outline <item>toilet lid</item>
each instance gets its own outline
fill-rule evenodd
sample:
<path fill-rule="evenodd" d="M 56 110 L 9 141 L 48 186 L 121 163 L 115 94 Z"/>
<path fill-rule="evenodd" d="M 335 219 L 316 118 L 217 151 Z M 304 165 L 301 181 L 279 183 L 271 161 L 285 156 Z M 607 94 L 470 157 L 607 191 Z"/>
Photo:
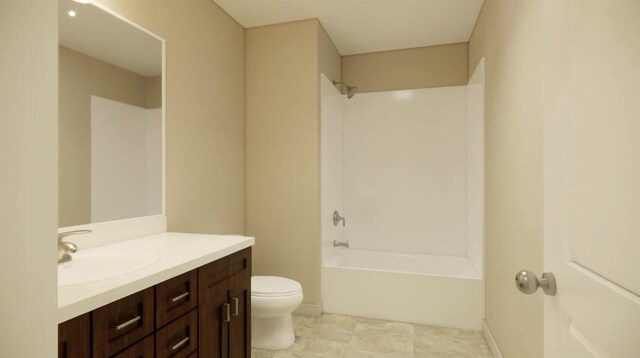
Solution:
<path fill-rule="evenodd" d="M 253 276 L 251 280 L 251 292 L 252 296 L 287 296 L 296 294 L 302 291 L 301 284 L 293 280 L 281 277 L 271 276 Z"/>

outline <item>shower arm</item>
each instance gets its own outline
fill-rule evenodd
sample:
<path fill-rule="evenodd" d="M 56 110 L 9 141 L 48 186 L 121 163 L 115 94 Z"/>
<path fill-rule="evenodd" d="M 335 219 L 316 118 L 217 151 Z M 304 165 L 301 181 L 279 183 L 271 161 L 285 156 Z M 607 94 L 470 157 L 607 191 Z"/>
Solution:
<path fill-rule="evenodd" d="M 346 94 L 348 99 L 351 99 L 358 91 L 358 87 L 348 85 L 345 82 L 332 80 L 333 85 L 336 86 L 341 85 L 345 87 L 346 89 Z M 340 90 L 340 93 L 342 93 L 342 90 Z"/>

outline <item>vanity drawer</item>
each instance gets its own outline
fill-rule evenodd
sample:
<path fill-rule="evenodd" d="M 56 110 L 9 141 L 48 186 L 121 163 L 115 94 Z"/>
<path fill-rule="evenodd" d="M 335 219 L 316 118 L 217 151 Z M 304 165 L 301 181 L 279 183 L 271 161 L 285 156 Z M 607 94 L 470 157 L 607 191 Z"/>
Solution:
<path fill-rule="evenodd" d="M 156 332 L 156 357 L 161 358 L 169 357 L 174 358 L 178 358 L 189 357 L 198 347 L 198 318 L 197 309 L 195 309 L 174 321 Z"/>
<path fill-rule="evenodd" d="M 192 271 L 181 275 L 157 285 L 156 288 L 156 328 L 159 328 L 184 314 L 197 306 L 197 270 Z"/>
<path fill-rule="evenodd" d="M 154 337 L 155 336 L 151 335 L 142 341 L 134 345 L 122 352 L 112 357 L 113 358 L 155 358 L 154 345 Z"/>
<path fill-rule="evenodd" d="M 93 357 L 97 358 L 108 357 L 141 339 L 154 331 L 154 287 L 151 287 L 93 311 L 93 321 L 92 325 L 93 331 Z"/>

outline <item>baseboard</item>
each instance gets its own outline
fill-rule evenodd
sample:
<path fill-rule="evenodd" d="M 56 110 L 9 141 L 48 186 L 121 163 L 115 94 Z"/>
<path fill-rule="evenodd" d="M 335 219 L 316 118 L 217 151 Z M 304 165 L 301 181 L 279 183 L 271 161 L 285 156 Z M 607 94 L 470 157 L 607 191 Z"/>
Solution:
<path fill-rule="evenodd" d="M 293 312 L 294 315 L 309 316 L 316 317 L 321 315 L 323 311 L 323 307 L 322 302 L 318 302 L 317 304 L 303 303 Z"/>
<path fill-rule="evenodd" d="M 482 324 L 482 330 L 483 334 L 492 353 L 495 358 L 503 358 L 503 356 L 488 325 L 487 324 L 486 320 L 483 319 Z"/>

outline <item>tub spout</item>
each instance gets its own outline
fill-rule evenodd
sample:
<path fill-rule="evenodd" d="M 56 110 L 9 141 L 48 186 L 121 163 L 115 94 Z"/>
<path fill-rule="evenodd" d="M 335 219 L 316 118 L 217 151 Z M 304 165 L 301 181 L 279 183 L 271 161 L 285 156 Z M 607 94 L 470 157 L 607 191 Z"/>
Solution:
<path fill-rule="evenodd" d="M 340 247 L 349 248 L 349 244 L 348 240 L 343 242 L 341 241 L 334 240 L 333 243 L 333 247 Z"/>

